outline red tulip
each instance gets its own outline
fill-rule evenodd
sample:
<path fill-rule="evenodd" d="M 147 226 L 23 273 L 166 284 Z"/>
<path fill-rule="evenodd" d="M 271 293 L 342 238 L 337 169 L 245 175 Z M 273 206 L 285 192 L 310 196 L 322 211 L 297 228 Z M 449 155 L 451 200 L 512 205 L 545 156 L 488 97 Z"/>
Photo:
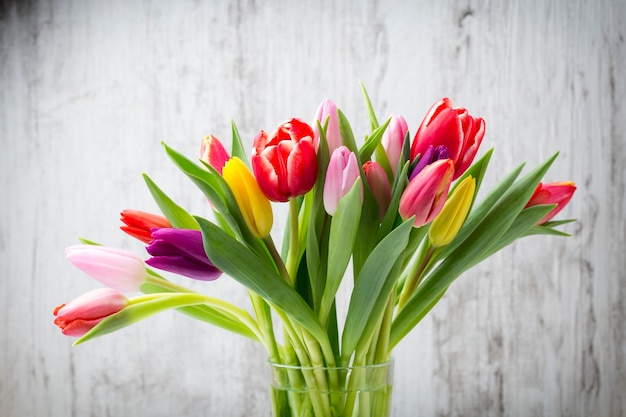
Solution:
<path fill-rule="evenodd" d="M 564 182 L 558 182 L 546 184 L 539 183 L 534 193 L 527 204 L 526 207 L 545 204 L 557 204 L 557 206 L 541 219 L 537 224 L 540 225 L 551 219 L 565 207 L 572 197 L 576 189 L 575 184 L 569 181 Z"/>
<path fill-rule="evenodd" d="M 82 336 L 104 319 L 118 312 L 128 305 L 128 300 L 122 293 L 110 288 L 101 288 L 89 292 L 80 296 L 67 304 L 62 304 L 55 308 L 53 313 L 56 317 L 54 322 L 62 331 L 65 335 L 78 337 Z"/>
<path fill-rule="evenodd" d="M 441 211 L 446 200 L 454 172 L 453 160 L 449 159 L 441 159 L 427 166 L 409 182 L 400 199 L 399 214 L 405 220 L 415 215 L 414 227 L 420 227 L 432 221 Z"/>
<path fill-rule="evenodd" d="M 454 180 L 463 174 L 471 164 L 483 139 L 485 131 L 485 123 L 482 118 L 471 116 L 466 109 L 461 107 L 453 108 L 451 99 L 444 98 L 433 105 L 423 120 L 414 137 L 411 149 L 411 158 L 412 162 L 418 155 L 423 156 L 432 145 L 433 149 L 443 145 L 448 150 L 450 157 L 454 162 Z"/>
<path fill-rule="evenodd" d="M 119 227 L 121 230 L 145 243 L 149 243 L 153 240 L 150 230 L 154 228 L 172 228 L 172 226 L 168 220 L 163 216 L 136 210 L 127 210 L 129 209 L 121 211 L 121 220 L 127 225 Z"/>
<path fill-rule="evenodd" d="M 200 149 L 201 159 L 207 163 L 221 174 L 225 164 L 231 157 L 221 142 L 217 138 L 212 135 L 204 136 Z"/>
<path fill-rule="evenodd" d="M 292 197 L 302 195 L 309 191 L 316 182 L 318 169 L 316 153 L 313 141 L 314 133 L 311 126 L 295 118 L 281 124 L 275 132 L 270 135 L 263 131 L 259 132 L 254 139 L 254 153 L 252 157 L 252 165 L 255 177 L 262 191 L 270 200 L 280 202 L 288 201 Z"/>

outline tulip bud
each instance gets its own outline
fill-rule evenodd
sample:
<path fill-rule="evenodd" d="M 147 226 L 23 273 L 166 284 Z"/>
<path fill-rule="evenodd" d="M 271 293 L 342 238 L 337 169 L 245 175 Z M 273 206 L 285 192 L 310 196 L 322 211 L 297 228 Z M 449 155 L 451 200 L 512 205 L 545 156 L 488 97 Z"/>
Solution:
<path fill-rule="evenodd" d="M 146 248 L 147 252 L 153 256 L 146 261 L 147 264 L 155 268 L 175 273 L 194 279 L 207 281 L 216 279 L 223 273 L 218 268 L 214 266 L 207 256 L 204 249 L 201 231 L 184 229 L 163 228 L 152 230 L 153 241 Z"/>
<path fill-rule="evenodd" d="M 545 204 L 556 204 L 557 206 L 541 219 L 537 224 L 540 225 L 550 220 L 565 207 L 572 197 L 576 189 L 575 183 L 569 181 L 545 184 L 539 183 L 534 193 L 527 204 L 526 207 Z"/>
<path fill-rule="evenodd" d="M 166 218 L 162 216 L 150 213 L 134 210 L 123 210 L 121 213 L 121 220 L 127 225 L 119 227 L 121 230 L 145 243 L 150 243 L 152 240 L 150 230 L 154 228 L 171 228 L 172 226 Z"/>
<path fill-rule="evenodd" d="M 201 159 L 202 160 L 207 163 L 221 174 L 225 164 L 230 158 L 230 156 L 220 141 L 212 135 L 204 136 L 200 149 Z"/>
<path fill-rule="evenodd" d="M 471 207 L 475 190 L 475 179 L 468 175 L 463 181 L 458 184 L 453 193 L 445 203 L 441 211 L 433 221 L 429 229 L 429 236 L 432 246 L 437 247 L 449 244 L 456 236 L 463 225 Z"/>
<path fill-rule="evenodd" d="M 382 137 L 381 142 L 384 149 L 392 171 L 395 178 L 402 154 L 404 142 L 408 129 L 407 123 L 403 116 L 397 116 L 393 115 Z"/>
<path fill-rule="evenodd" d="M 329 99 L 324 99 L 317 110 L 313 124 L 314 140 L 315 147 L 319 146 L 319 140 L 320 134 L 318 128 L 318 122 L 323 127 L 328 118 L 328 123 L 325 136 L 327 141 L 330 155 L 337 148 L 342 145 L 342 140 L 339 128 L 338 115 L 338 111 L 336 105 Z"/>
<path fill-rule="evenodd" d="M 383 218 L 390 204 L 392 196 L 390 183 L 386 173 L 382 166 L 376 162 L 372 161 L 367 161 L 363 167 L 364 173 L 370 189 L 378 206 L 380 218 Z"/>
<path fill-rule="evenodd" d="M 82 336 L 104 319 L 118 312 L 127 306 L 129 301 L 124 295 L 113 289 L 109 288 L 101 288 L 89 292 L 80 296 L 67 304 L 62 304 L 55 308 L 53 313 L 56 317 L 54 322 L 62 331 L 65 335 L 78 337 Z"/>
<path fill-rule="evenodd" d="M 67 259 L 77 267 L 98 281 L 108 286 L 121 292 L 137 292 L 145 281 L 146 275 L 146 271 L 144 263 L 142 259 L 130 252 L 120 249 L 102 246 L 90 245 L 76 245 L 66 248 Z"/>
<path fill-rule="evenodd" d="M 427 166 L 409 182 L 400 199 L 399 212 L 401 216 L 404 220 L 414 216 L 414 227 L 420 227 L 432 221 L 440 212 L 446 200 L 454 172 L 454 167 L 452 159 L 443 159 L 435 162 Z"/>
<path fill-rule="evenodd" d="M 358 163 L 355 155 L 346 146 L 339 146 L 332 154 L 329 163 L 325 179 L 323 195 L 323 201 L 326 212 L 332 216 L 336 212 L 339 202 L 351 189 L 360 174 Z"/>
<path fill-rule="evenodd" d="M 272 208 L 270 202 L 261 189 L 255 178 L 242 161 L 239 158 L 235 157 L 228 161 L 224 167 L 223 173 L 223 177 L 231 189 L 234 195 L 239 208 L 250 230 L 254 236 L 262 238 L 268 236 L 271 230 L 273 223 L 273 217 Z"/>
<path fill-rule="evenodd" d="M 454 163 L 454 179 L 460 177 L 472 163 L 484 136 L 485 130 L 485 123 L 482 118 L 471 116 L 466 109 L 461 107 L 453 108 L 451 100 L 444 98 L 433 105 L 423 120 L 414 137 L 411 149 L 411 158 L 412 162 L 418 155 L 423 155 L 431 145 L 434 149 L 441 145 L 447 148 Z"/>

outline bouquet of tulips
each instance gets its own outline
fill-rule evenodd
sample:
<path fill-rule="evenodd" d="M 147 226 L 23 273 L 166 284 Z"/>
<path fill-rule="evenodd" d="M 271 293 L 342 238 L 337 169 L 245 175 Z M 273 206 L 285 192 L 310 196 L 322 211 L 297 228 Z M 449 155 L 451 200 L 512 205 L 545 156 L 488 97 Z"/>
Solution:
<path fill-rule="evenodd" d="M 261 130 L 254 139 L 251 159 L 247 155 L 236 127 L 233 123 L 230 154 L 214 135 L 203 138 L 199 161 L 193 161 L 164 144 L 165 151 L 177 167 L 192 180 L 209 200 L 212 219 L 191 215 L 167 196 L 146 174 L 143 178 L 163 215 L 131 210 L 122 211 L 122 230 L 146 243 L 148 258 L 88 241 L 66 249 L 69 261 L 108 287 L 85 294 L 55 310 L 55 322 L 65 334 L 79 337 L 76 344 L 122 328 L 170 308 L 251 339 L 264 346 L 272 363 L 305 367 L 311 372 L 284 374 L 291 384 L 305 383 L 319 390 L 302 398 L 276 391 L 272 398 L 275 409 L 292 409 L 295 415 L 332 416 L 353 414 L 361 401 L 359 415 L 384 415 L 388 393 L 376 401 L 335 394 L 338 387 L 357 383 L 338 373 L 317 371 L 319 367 L 331 368 L 364 366 L 389 362 L 393 348 L 429 312 L 459 275 L 519 238 L 536 234 L 567 235 L 553 228 L 569 221 L 550 221 L 567 204 L 576 189 L 572 182 L 544 184 L 540 182 L 557 155 L 522 176 L 523 164 L 507 175 L 478 202 L 476 198 L 492 155 L 491 149 L 474 162 L 485 133 L 485 121 L 445 98 L 432 105 L 412 139 L 403 116 L 392 116 L 380 124 L 363 89 L 371 130 L 359 147 L 346 117 L 329 99 L 322 102 L 311 125 L 298 118 L 285 121 L 271 135 Z M 210 283 L 205 293 L 194 292 L 157 273 L 159 269 L 197 280 L 212 281 L 224 274 L 242 284 L 249 293 L 250 305 L 242 307 L 210 296 Z M 289 209 L 285 231 L 279 250 L 271 233 L 274 221 L 271 202 L 287 202 Z M 345 317 L 337 315 L 337 292 L 344 279 L 349 279 L 350 296 Z"/>

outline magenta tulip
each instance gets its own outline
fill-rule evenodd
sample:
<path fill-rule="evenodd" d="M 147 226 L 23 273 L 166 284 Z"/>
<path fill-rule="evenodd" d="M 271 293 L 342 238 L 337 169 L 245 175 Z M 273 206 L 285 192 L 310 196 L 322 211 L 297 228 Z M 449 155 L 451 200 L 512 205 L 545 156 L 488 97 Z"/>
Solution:
<path fill-rule="evenodd" d="M 411 158 L 412 162 L 418 155 L 424 155 L 432 145 L 433 149 L 443 145 L 448 150 L 450 157 L 454 162 L 454 180 L 463 174 L 471 164 L 483 139 L 485 131 L 485 123 L 482 118 L 471 116 L 465 108 L 459 107 L 454 108 L 450 99 L 444 98 L 433 105 L 423 120 L 414 137 L 411 149 Z"/>
<path fill-rule="evenodd" d="M 342 140 L 339 128 L 338 115 L 338 111 L 336 105 L 329 99 L 324 99 L 318 108 L 315 117 L 313 125 L 314 137 L 314 143 L 316 147 L 319 146 L 319 138 L 320 136 L 318 128 L 318 122 L 323 128 L 328 119 L 328 123 L 325 136 L 327 141 L 330 155 L 337 148 L 342 145 Z"/>
<path fill-rule="evenodd" d="M 271 135 L 263 131 L 259 132 L 254 139 L 254 153 L 252 157 L 252 165 L 254 174 L 259 185 L 264 194 L 272 201 L 285 202 L 291 198 L 307 193 L 313 186 L 317 178 L 318 167 L 315 146 L 313 142 L 314 133 L 311 126 L 295 118 L 281 124 L 277 130 Z"/>
<path fill-rule="evenodd" d="M 556 204 L 557 206 L 541 219 L 537 224 L 540 225 L 550 220 L 566 206 L 572 197 L 576 189 L 575 183 L 569 181 L 545 184 L 539 183 L 533 195 L 527 204 L 526 207 L 545 204 Z"/>
<path fill-rule="evenodd" d="M 331 216 L 335 214 L 339 202 L 350 190 L 360 175 L 359 166 L 355 155 L 346 146 L 339 146 L 332 154 L 329 163 L 325 179 L 323 194 L 323 201 L 325 209 Z"/>
<path fill-rule="evenodd" d="M 401 196 L 399 210 L 401 217 L 405 220 L 414 216 L 414 227 L 420 227 L 431 222 L 440 212 L 447 198 L 449 189 L 454 173 L 454 165 L 452 159 L 441 159 L 427 166 L 411 180 Z"/>
<path fill-rule="evenodd" d="M 369 161 L 364 164 L 363 168 L 368 185 L 378 206 L 380 219 L 383 218 L 390 204 L 392 196 L 390 183 L 387 174 L 380 164 L 373 161 Z"/>
<path fill-rule="evenodd" d="M 120 249 L 109 247 L 93 245 L 74 245 L 66 249 L 67 259 L 77 267 L 98 281 L 108 286 L 121 292 L 137 292 L 145 281 L 146 275 L 146 271 L 144 263 L 142 259 L 130 252 Z"/>
<path fill-rule="evenodd" d="M 230 158 L 230 155 L 221 142 L 213 135 L 204 136 L 200 149 L 201 159 L 215 169 L 221 174 L 224 166 Z"/>
<path fill-rule="evenodd" d="M 394 176 L 395 177 L 402 154 L 405 137 L 408 131 L 408 126 L 406 121 L 403 116 L 397 116 L 393 115 L 382 137 L 381 142 L 384 149 L 392 171 Z"/>
<path fill-rule="evenodd" d="M 65 335 L 78 337 L 82 336 L 104 319 L 118 312 L 127 306 L 129 301 L 122 293 L 110 288 L 100 288 L 84 294 L 66 304 L 62 304 L 56 307 L 53 313 L 56 317 L 54 322 L 62 331 Z"/>
<path fill-rule="evenodd" d="M 177 229 L 163 228 L 164 229 L 153 229 L 152 234 L 154 240 L 145 248 L 152 257 L 145 261 L 147 264 L 155 268 L 182 275 L 194 279 L 207 281 L 217 279 L 223 272 L 215 267 L 208 258 L 204 249 L 202 236 L 201 232 L 197 230 Z"/>

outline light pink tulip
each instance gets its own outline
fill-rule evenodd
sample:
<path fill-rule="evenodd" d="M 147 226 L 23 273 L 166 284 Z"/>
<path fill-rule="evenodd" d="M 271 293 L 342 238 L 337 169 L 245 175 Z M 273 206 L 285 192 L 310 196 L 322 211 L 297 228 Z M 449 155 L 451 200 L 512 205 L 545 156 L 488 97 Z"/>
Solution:
<path fill-rule="evenodd" d="M 355 155 L 346 146 L 339 146 L 332 154 L 329 163 L 324 185 L 323 200 L 325 209 L 331 216 L 335 214 L 339 202 L 351 189 L 360 174 L 358 163 Z"/>
<path fill-rule="evenodd" d="M 102 246 L 90 245 L 76 245 L 67 248 L 66 252 L 68 260 L 81 270 L 100 282 L 112 288 L 122 292 L 137 292 L 145 281 L 146 275 L 146 270 L 145 265 L 142 259 L 130 252 L 120 249 Z"/>
<path fill-rule="evenodd" d="M 319 139 L 320 135 L 317 121 L 323 127 L 328 118 L 328 125 L 326 131 L 326 137 L 328 144 L 330 154 L 332 154 L 338 147 L 342 145 L 342 141 L 339 128 L 338 115 L 338 111 L 336 105 L 329 99 L 324 99 L 318 108 L 316 112 L 315 118 L 312 126 L 314 131 L 314 141 L 316 148 L 319 146 Z"/>
<path fill-rule="evenodd" d="M 392 115 L 391 119 L 382 137 L 381 141 L 394 176 L 395 177 L 402 154 L 405 137 L 408 130 L 408 126 L 406 121 L 402 115 Z"/>
<path fill-rule="evenodd" d="M 128 300 L 122 293 L 110 288 L 99 288 L 82 295 L 67 304 L 62 304 L 56 307 L 53 313 L 56 317 L 54 322 L 62 331 L 64 335 L 81 337 L 101 321 L 107 317 L 118 312 L 128 305 Z"/>

